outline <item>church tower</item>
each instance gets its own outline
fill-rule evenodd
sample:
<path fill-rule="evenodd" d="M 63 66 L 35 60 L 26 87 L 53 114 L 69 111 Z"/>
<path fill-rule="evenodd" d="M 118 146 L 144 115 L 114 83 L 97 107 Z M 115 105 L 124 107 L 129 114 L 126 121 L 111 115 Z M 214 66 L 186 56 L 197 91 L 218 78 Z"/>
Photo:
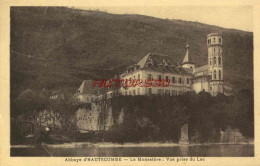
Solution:
<path fill-rule="evenodd" d="M 195 64 L 192 60 L 191 56 L 189 52 L 189 46 L 187 42 L 186 48 L 187 50 L 184 58 L 182 63 L 182 67 L 185 68 L 193 70 L 195 69 Z"/>
<path fill-rule="evenodd" d="M 208 35 L 207 36 L 208 55 L 208 56 L 209 76 L 210 74 L 211 80 L 209 85 L 210 87 L 210 93 L 214 96 L 218 94 L 216 93 L 223 93 L 223 65 L 222 46 L 222 36 L 216 33 L 212 33 Z"/>

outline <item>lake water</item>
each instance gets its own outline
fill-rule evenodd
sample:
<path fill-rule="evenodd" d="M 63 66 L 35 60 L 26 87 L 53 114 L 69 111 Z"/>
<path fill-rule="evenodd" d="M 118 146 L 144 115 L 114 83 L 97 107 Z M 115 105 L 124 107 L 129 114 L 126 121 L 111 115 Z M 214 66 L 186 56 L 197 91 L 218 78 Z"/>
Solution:
<path fill-rule="evenodd" d="M 101 157 L 146 157 L 171 157 L 190 156 L 194 157 L 198 156 L 203 157 L 254 157 L 254 145 L 250 144 L 242 145 L 221 145 L 218 144 L 214 145 L 185 145 L 166 147 L 105 147 L 92 147 L 86 146 L 76 147 L 48 146 L 28 147 L 11 147 L 11 156 L 59 156 L 64 157 L 71 156 L 71 157 L 75 156 L 86 157 L 90 156 Z"/>

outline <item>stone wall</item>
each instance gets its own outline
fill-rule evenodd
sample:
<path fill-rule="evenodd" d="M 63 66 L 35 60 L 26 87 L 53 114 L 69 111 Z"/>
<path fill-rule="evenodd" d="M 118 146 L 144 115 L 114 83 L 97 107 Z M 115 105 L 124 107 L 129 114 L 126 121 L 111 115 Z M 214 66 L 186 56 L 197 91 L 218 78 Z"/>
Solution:
<path fill-rule="evenodd" d="M 75 114 L 76 118 L 76 128 L 80 130 L 93 131 L 99 131 L 108 130 L 113 126 L 114 122 L 112 106 L 106 102 L 99 102 L 97 103 L 91 103 L 91 107 L 89 108 L 79 108 L 76 112 Z"/>
<path fill-rule="evenodd" d="M 79 108 L 75 114 L 76 118 L 76 125 L 77 129 L 82 130 L 95 131 L 99 131 L 100 129 L 98 121 L 100 113 L 100 110 L 96 109 L 92 110 L 93 109 Z"/>
<path fill-rule="evenodd" d="M 45 127 L 61 128 L 65 125 L 66 121 L 65 115 L 66 116 L 64 113 L 59 113 L 52 110 L 48 110 L 44 109 L 46 110 L 40 111 L 40 112 L 36 114 L 23 117 L 23 121 L 27 121 L 33 124 L 34 126 L 37 125 Z"/>
<path fill-rule="evenodd" d="M 181 127 L 181 137 L 179 141 L 180 144 L 189 144 L 188 129 L 188 124 L 187 123 L 185 124 Z"/>
<path fill-rule="evenodd" d="M 233 129 L 229 128 L 224 131 L 220 131 L 220 142 L 222 143 L 226 142 L 227 143 L 231 143 L 246 142 L 247 140 L 238 129 Z"/>

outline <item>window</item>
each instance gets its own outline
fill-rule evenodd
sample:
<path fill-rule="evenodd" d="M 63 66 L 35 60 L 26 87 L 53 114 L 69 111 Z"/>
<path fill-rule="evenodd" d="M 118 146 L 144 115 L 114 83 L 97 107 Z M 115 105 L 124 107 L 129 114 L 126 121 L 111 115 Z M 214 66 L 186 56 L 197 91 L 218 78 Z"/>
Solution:
<path fill-rule="evenodd" d="M 213 43 L 217 42 L 216 41 L 216 38 L 213 38 Z"/>
<path fill-rule="evenodd" d="M 214 70 L 214 79 L 216 79 L 216 70 Z"/>
<path fill-rule="evenodd" d="M 131 91 L 129 91 L 129 95 L 131 95 Z"/>
<path fill-rule="evenodd" d="M 221 80 L 221 70 L 219 70 L 219 80 Z"/>
<path fill-rule="evenodd" d="M 172 77 L 172 83 L 175 83 L 175 77 Z"/>
<path fill-rule="evenodd" d="M 212 91 L 212 85 L 210 88 L 210 91 Z"/>
<path fill-rule="evenodd" d="M 152 88 L 150 88 L 149 87 L 148 92 L 149 95 L 152 94 Z"/>
<path fill-rule="evenodd" d="M 221 64 L 221 57 L 218 57 L 218 62 L 220 66 Z"/>
<path fill-rule="evenodd" d="M 221 53 L 220 48 L 219 49 L 219 53 Z"/>
<path fill-rule="evenodd" d="M 187 84 L 189 84 L 189 78 L 186 79 Z"/>
<path fill-rule="evenodd" d="M 140 88 L 138 88 L 137 94 L 140 95 Z"/>
<path fill-rule="evenodd" d="M 172 90 L 172 95 L 175 96 L 176 95 L 176 91 L 174 90 Z"/>
<path fill-rule="evenodd" d="M 161 75 L 158 75 L 158 80 L 162 81 L 161 80 Z"/>
<path fill-rule="evenodd" d="M 182 83 L 182 78 L 180 76 L 179 81 L 179 83 Z"/>
<path fill-rule="evenodd" d="M 210 66 L 211 64 L 211 57 L 210 59 Z"/>
<path fill-rule="evenodd" d="M 140 80 L 140 74 L 138 74 L 138 80 Z"/>
<path fill-rule="evenodd" d="M 136 95 L 136 91 L 134 89 L 133 91 L 133 95 Z"/>
<path fill-rule="evenodd" d="M 127 95 L 127 91 L 125 91 L 125 95 Z"/>
<path fill-rule="evenodd" d="M 221 43 L 221 38 L 219 38 L 219 43 Z"/>
<path fill-rule="evenodd" d="M 162 95 L 163 93 L 162 89 L 158 89 L 158 94 Z"/>
<path fill-rule="evenodd" d="M 216 63 L 216 57 L 214 57 L 213 60 L 214 66 Z"/>
<path fill-rule="evenodd" d="M 182 95 L 183 93 L 183 91 L 179 91 L 179 95 Z"/>
<path fill-rule="evenodd" d="M 165 94 L 167 95 L 170 95 L 170 90 L 165 90 Z"/>
<path fill-rule="evenodd" d="M 166 81 L 168 81 L 169 77 L 167 75 L 166 77 Z"/>
<path fill-rule="evenodd" d="M 150 74 L 148 74 L 147 77 L 148 80 L 151 80 L 152 79 L 152 75 Z"/>

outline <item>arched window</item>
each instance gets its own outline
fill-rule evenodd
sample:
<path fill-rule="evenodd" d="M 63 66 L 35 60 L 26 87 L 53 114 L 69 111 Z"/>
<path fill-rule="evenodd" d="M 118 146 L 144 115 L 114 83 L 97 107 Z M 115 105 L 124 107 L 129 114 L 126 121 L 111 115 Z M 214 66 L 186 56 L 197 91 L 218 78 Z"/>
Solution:
<path fill-rule="evenodd" d="M 216 79 L 216 70 L 214 70 L 214 79 Z"/>
<path fill-rule="evenodd" d="M 219 70 L 219 80 L 221 80 L 221 70 Z"/>
<path fill-rule="evenodd" d="M 218 57 L 218 64 L 221 65 L 221 57 Z"/>
<path fill-rule="evenodd" d="M 216 41 L 215 37 L 214 39 L 213 37 L 213 43 L 217 42 Z"/>
<path fill-rule="evenodd" d="M 210 59 L 210 66 L 211 64 L 211 57 Z"/>
<path fill-rule="evenodd" d="M 214 66 L 216 63 L 216 57 L 214 57 L 213 60 Z"/>
<path fill-rule="evenodd" d="M 221 38 L 219 38 L 219 42 L 221 45 Z"/>

